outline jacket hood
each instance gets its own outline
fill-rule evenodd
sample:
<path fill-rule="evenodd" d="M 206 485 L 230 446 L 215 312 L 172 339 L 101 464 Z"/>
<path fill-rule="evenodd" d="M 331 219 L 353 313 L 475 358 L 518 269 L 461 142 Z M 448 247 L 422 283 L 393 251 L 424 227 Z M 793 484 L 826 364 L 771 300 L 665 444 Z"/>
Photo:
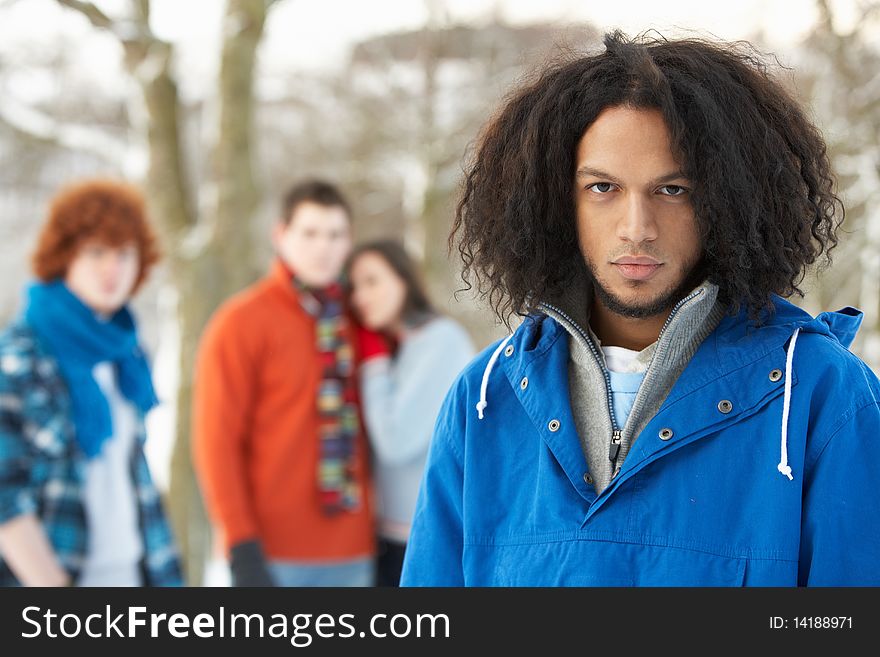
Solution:
<path fill-rule="evenodd" d="M 777 307 L 789 307 L 795 310 L 790 314 L 798 316 L 792 318 L 785 324 L 793 329 L 800 328 L 802 332 L 816 333 L 832 337 L 838 341 L 843 347 L 848 349 L 852 343 L 859 329 L 863 319 L 863 312 L 856 308 L 848 306 L 835 311 L 822 312 L 814 318 L 804 311 L 798 308 L 789 302 L 780 299 Z"/>
<path fill-rule="evenodd" d="M 748 340 L 752 349 L 760 349 L 777 348 L 781 343 L 786 343 L 795 330 L 827 336 L 840 344 L 843 348 L 848 349 L 855 337 L 863 319 L 863 313 L 859 309 L 848 306 L 835 311 L 825 311 L 814 317 L 806 311 L 779 296 L 773 296 L 773 312 L 764 311 L 761 316 L 762 324 L 757 327 L 748 318 L 747 309 L 743 308 L 735 315 L 729 315 L 724 318 L 717 328 L 719 347 L 726 345 L 740 345 L 743 340 Z"/>

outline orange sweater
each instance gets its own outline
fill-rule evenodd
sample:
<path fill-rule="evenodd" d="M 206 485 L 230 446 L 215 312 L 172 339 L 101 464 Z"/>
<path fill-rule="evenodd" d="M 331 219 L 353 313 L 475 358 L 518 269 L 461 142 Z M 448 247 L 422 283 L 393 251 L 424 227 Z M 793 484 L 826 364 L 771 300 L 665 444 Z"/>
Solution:
<path fill-rule="evenodd" d="M 318 427 L 317 392 L 321 374 L 316 344 L 314 319 L 302 309 L 285 267 L 277 259 L 269 276 L 223 303 L 210 321 L 202 337 L 196 364 L 193 415 L 193 456 L 209 515 L 222 532 L 225 550 L 244 540 L 259 539 L 268 558 L 311 561 L 352 559 L 374 554 L 372 502 L 367 469 L 367 448 L 363 430 L 357 440 L 357 477 L 362 487 L 364 503 L 360 510 L 328 517 L 321 510 L 316 479 L 318 456 Z"/>

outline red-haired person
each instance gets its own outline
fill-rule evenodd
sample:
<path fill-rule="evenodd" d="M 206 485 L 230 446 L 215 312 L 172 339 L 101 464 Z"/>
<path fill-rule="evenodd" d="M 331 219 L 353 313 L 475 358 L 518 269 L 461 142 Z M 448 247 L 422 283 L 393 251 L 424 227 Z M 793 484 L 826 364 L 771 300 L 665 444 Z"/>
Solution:
<path fill-rule="evenodd" d="M 141 194 L 129 185 L 109 180 L 91 180 L 64 188 L 54 199 L 31 262 L 38 281 L 28 286 L 23 314 L 0 334 L 0 586 L 171 586 L 181 584 L 180 566 L 172 535 L 144 456 L 144 416 L 157 402 L 148 365 L 128 303 L 159 257 Z"/>

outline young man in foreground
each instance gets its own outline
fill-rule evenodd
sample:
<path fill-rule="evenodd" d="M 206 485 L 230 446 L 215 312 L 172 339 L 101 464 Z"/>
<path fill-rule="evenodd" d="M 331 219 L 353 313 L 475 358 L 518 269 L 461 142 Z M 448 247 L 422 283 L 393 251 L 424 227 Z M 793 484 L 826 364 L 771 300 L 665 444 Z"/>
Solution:
<path fill-rule="evenodd" d="M 877 585 L 880 581 L 880 385 L 868 366 L 848 351 L 862 315 L 851 307 L 814 318 L 782 298 L 796 293 L 804 272 L 834 246 L 842 213 L 822 136 L 753 52 L 739 46 L 698 41 L 629 40 L 616 32 L 605 39 L 605 52 L 556 64 L 514 96 L 486 128 L 469 169 L 455 224 L 467 278 L 474 273 L 500 316 L 527 315 L 513 335 L 487 349 L 468 366 L 451 389 L 438 418 L 403 569 L 402 585 L 491 585 L 706 586 Z"/>

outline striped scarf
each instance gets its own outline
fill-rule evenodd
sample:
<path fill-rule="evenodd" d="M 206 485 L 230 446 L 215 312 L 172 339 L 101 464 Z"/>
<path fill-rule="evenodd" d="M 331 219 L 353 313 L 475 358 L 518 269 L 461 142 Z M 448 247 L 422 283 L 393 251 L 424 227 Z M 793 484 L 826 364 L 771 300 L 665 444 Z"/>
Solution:
<path fill-rule="evenodd" d="M 344 511 L 355 511 L 360 507 L 361 497 L 354 471 L 356 459 L 356 441 L 359 431 L 359 422 L 356 401 L 356 388 L 352 347 L 346 336 L 347 323 L 343 303 L 343 289 L 338 283 L 321 289 L 307 287 L 294 276 L 292 282 L 303 308 L 316 322 L 316 344 L 322 371 L 317 398 L 319 421 L 319 454 L 316 476 L 319 496 L 324 514 L 331 515 Z"/>

